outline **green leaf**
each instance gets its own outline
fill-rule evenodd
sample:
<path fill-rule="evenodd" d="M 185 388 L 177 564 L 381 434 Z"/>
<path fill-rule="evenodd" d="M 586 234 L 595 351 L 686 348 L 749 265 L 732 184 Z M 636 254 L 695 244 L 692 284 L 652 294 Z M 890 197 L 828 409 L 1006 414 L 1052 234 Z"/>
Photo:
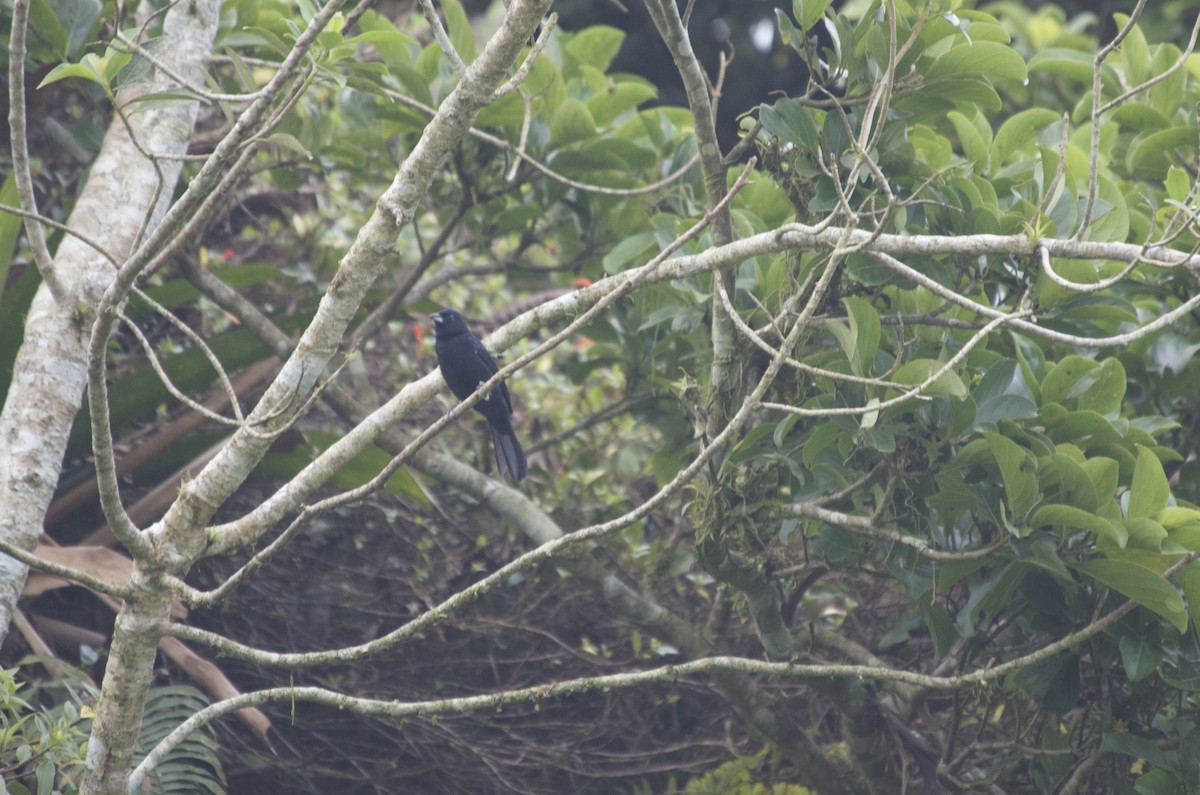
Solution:
<path fill-rule="evenodd" d="M 1165 182 L 1166 191 L 1168 196 L 1176 201 L 1183 202 L 1187 197 L 1191 188 L 1191 178 L 1185 170 L 1177 166 L 1170 166 L 1167 175 Z"/>
<path fill-rule="evenodd" d="M 618 272 L 630 263 L 635 263 L 654 245 L 655 239 L 653 233 L 645 232 L 626 237 L 612 247 L 602 260 L 602 265 L 606 273 L 612 274 Z"/>
<path fill-rule="evenodd" d="M 803 31 L 809 31 L 822 19 L 831 0 L 793 0 L 793 14 Z"/>
<path fill-rule="evenodd" d="M 1193 627 L 1200 627 L 1200 562 L 1192 562 L 1177 573 L 1176 578 L 1185 597 L 1191 617 Z"/>
<path fill-rule="evenodd" d="M 1090 410 L 1107 415 L 1115 415 L 1120 409 L 1126 393 L 1127 377 L 1125 370 L 1119 359 L 1114 357 L 1105 360 L 1099 367 L 1091 373 L 1093 381 L 1078 400 L 1078 409 L 1083 410 Z"/>
<path fill-rule="evenodd" d="M 989 162 L 989 170 L 994 173 L 999 171 L 1014 151 L 1030 142 L 1035 140 L 1036 134 L 1061 118 L 1060 113 L 1044 108 L 1033 108 L 1016 114 L 1007 120 L 999 129 L 993 142 Z"/>
<path fill-rule="evenodd" d="M 846 307 L 849 321 L 849 338 L 842 346 L 851 363 L 852 371 L 858 375 L 870 375 L 881 335 L 881 323 L 877 313 L 869 301 L 861 298 L 853 297 L 843 299 L 843 303 Z"/>
<path fill-rule="evenodd" d="M 296 137 L 287 133 L 277 132 L 268 136 L 266 141 L 279 147 L 284 150 L 289 151 L 302 157 L 308 160 L 312 160 L 313 156 Z"/>
<path fill-rule="evenodd" d="M 1048 48 L 1033 54 L 1028 63 L 1029 73 L 1043 73 L 1061 76 L 1080 83 L 1086 88 L 1092 85 L 1094 59 L 1092 55 L 1078 50 L 1059 48 Z"/>
<path fill-rule="evenodd" d="M 1200 525 L 1200 510 L 1179 506 L 1167 506 L 1157 515 L 1156 520 L 1168 530 L 1174 530 L 1192 525 Z"/>
<path fill-rule="evenodd" d="M 936 59 L 926 72 L 925 76 L 927 81 L 950 77 L 978 76 L 990 79 L 998 77 L 1024 82 L 1027 78 L 1027 70 L 1024 60 L 1012 47 L 997 42 L 977 41 L 955 47 Z"/>
<path fill-rule="evenodd" d="M 1095 512 L 1099 505 L 1099 497 L 1091 480 L 1079 462 L 1062 452 L 1058 452 L 1040 461 L 1038 475 L 1043 494 L 1065 502 L 1087 512 Z"/>
<path fill-rule="evenodd" d="M 596 124 L 603 127 L 612 124 L 621 114 L 634 109 L 643 103 L 657 97 L 657 90 L 651 85 L 630 81 L 617 84 L 605 92 L 599 93 L 589 98 L 586 104 Z"/>
<path fill-rule="evenodd" d="M 994 430 L 999 419 L 1027 419 L 1037 415 L 1037 410 L 1031 393 L 1015 360 L 1008 359 L 995 363 L 984 375 L 972 393 L 977 409 L 973 427 L 977 429 Z"/>
<path fill-rule="evenodd" d="M 1025 692 L 1048 710 L 1059 713 L 1065 713 L 1077 705 L 1080 693 L 1079 660 L 1075 654 L 1063 653 L 1034 663 L 1016 672 L 1012 678 L 1013 684 Z"/>
<path fill-rule="evenodd" d="M 913 359 L 895 371 L 889 380 L 897 384 L 913 386 L 925 383 L 932 375 L 943 367 L 945 363 L 932 359 Z M 949 395 L 960 398 L 966 395 L 966 388 L 961 379 L 953 370 L 948 370 L 923 389 L 922 395 Z"/>
<path fill-rule="evenodd" d="M 11 385 L 15 360 L 24 337 L 25 318 L 30 305 L 41 283 L 40 273 L 36 267 L 27 267 L 9 284 L 0 302 L 0 405 L 3 405 L 8 390 Z"/>
<path fill-rule="evenodd" d="M 586 104 L 576 98 L 567 98 L 562 101 L 555 110 L 550 122 L 551 136 L 555 144 L 562 145 L 594 137 L 597 132 L 596 124 Z"/>
<path fill-rule="evenodd" d="M 986 441 L 999 467 L 1004 484 L 1008 506 L 1014 523 L 1019 524 L 1024 521 L 1030 509 L 1039 497 L 1037 479 L 1035 474 L 1037 466 L 1033 456 L 1026 450 L 1007 437 L 996 433 L 983 433 L 983 437 Z"/>
<path fill-rule="evenodd" d="M 1181 633 L 1187 630 L 1188 617 L 1183 600 L 1175 587 L 1158 573 L 1137 563 L 1112 559 L 1097 559 L 1073 564 L 1074 568 L 1101 584 L 1122 594 L 1167 620 Z"/>
<path fill-rule="evenodd" d="M 934 644 L 934 655 L 940 656 L 946 653 L 958 637 L 954 625 L 946 608 L 939 602 L 930 598 L 918 600 L 918 607 L 929 631 Z"/>
<path fill-rule="evenodd" d="M 1110 540 L 1120 547 L 1125 546 L 1128 534 L 1123 525 L 1106 520 L 1094 514 L 1066 504 L 1046 504 L 1038 507 L 1030 518 L 1030 525 L 1034 527 L 1051 526 L 1060 527 L 1070 530 L 1082 530 Z"/>
<path fill-rule="evenodd" d="M 103 10 L 100 0 L 70 0 L 66 2 L 50 2 L 56 16 L 56 20 L 67 35 L 64 41 L 55 41 L 56 45 L 62 48 L 59 53 L 62 58 L 74 57 L 95 32 L 101 14 Z M 42 29 L 43 17 L 31 10 L 31 20 L 40 35 L 45 35 L 46 31 Z M 33 7 L 47 4 L 39 0 L 34 0 Z"/>
<path fill-rule="evenodd" d="M 1017 561 L 1008 563 L 989 577 L 971 585 L 968 603 L 959 613 L 956 622 L 960 634 L 964 637 L 973 637 L 979 629 L 985 627 L 1005 609 L 1012 607 L 1014 592 L 1024 579 L 1030 568 L 1029 564 Z"/>
<path fill-rule="evenodd" d="M 793 143 L 805 152 L 816 153 L 820 147 L 820 136 L 811 110 L 790 99 L 780 99 L 773 105 L 760 105 L 759 116 L 765 130 L 785 143 Z"/>
<path fill-rule="evenodd" d="M 73 55 L 71 44 L 71 36 L 56 12 L 46 0 L 33 0 L 29 8 L 29 19 L 31 26 L 38 36 L 45 41 L 59 58 L 66 59 Z M 6 49 L 6 58 L 8 54 Z"/>
<path fill-rule="evenodd" d="M 45 86 L 61 80 L 73 77 L 77 77 L 92 81 L 108 90 L 109 86 L 103 75 L 96 67 L 98 60 L 93 54 L 87 54 L 82 63 L 70 64 L 60 64 L 52 69 L 42 80 L 38 85 L 39 89 Z"/>
<path fill-rule="evenodd" d="M 1124 242 L 1129 232 L 1130 220 L 1127 204 L 1120 186 L 1101 174 L 1098 180 L 1098 197 L 1092 222 L 1083 239 L 1110 242 Z M 1087 298 L 1099 300 L 1103 296 L 1080 296 L 1080 299 Z"/>
<path fill-rule="evenodd" d="M 980 133 L 977 127 L 962 113 L 954 109 L 947 114 L 948 119 L 954 127 L 964 156 L 980 169 L 986 167 L 988 155 L 988 144 Z"/>
<path fill-rule="evenodd" d="M 1151 57 L 1145 36 L 1138 25 L 1129 26 L 1131 17 L 1123 13 L 1114 13 L 1113 17 L 1118 28 L 1124 29 L 1128 26 L 1128 31 L 1122 43 L 1119 51 L 1125 66 L 1125 70 L 1129 84 L 1134 85 L 1140 84 L 1149 77 L 1151 65 Z"/>
<path fill-rule="evenodd" d="M 625 38 L 625 33 L 619 29 L 611 26 L 598 25 L 586 28 L 573 36 L 564 47 L 564 51 L 581 64 L 593 67 L 601 71 L 607 71 L 613 59 L 619 50 Z"/>
<path fill-rule="evenodd" d="M 1129 517 L 1142 518 L 1151 518 L 1157 516 L 1162 509 L 1166 507 L 1170 492 L 1170 487 L 1160 460 L 1149 448 L 1139 445 L 1137 460 L 1130 489 L 1127 513 Z"/>
<path fill-rule="evenodd" d="M 1044 403 L 1062 403 L 1082 392 L 1089 383 L 1080 381 L 1100 365 L 1093 360 L 1079 355 L 1071 355 L 1062 359 L 1048 373 L 1041 383 L 1041 392 Z"/>
<path fill-rule="evenodd" d="M 818 454 L 831 444 L 842 438 L 847 432 L 835 422 L 826 422 L 825 424 L 817 426 L 812 432 L 802 448 L 801 459 L 803 465 L 807 470 L 812 468 Z"/>
<path fill-rule="evenodd" d="M 132 61 L 133 57 L 130 53 L 109 48 L 106 52 L 103 62 L 103 70 L 105 78 L 110 85 L 115 84 L 118 74 Z"/>
<path fill-rule="evenodd" d="M 470 21 L 462 5 L 460 0 L 442 0 L 440 4 L 442 9 L 448 34 L 452 45 L 465 64 L 470 64 L 475 60 L 477 53 L 477 46 Z"/>
<path fill-rule="evenodd" d="M 1100 752 L 1115 753 L 1145 760 L 1156 767 L 1169 768 L 1174 767 L 1174 759 L 1172 753 L 1159 747 L 1154 741 L 1132 735 L 1127 732 L 1111 732 L 1104 735 L 1100 748 Z"/>
<path fill-rule="evenodd" d="M 411 51 L 407 45 L 416 43 L 415 39 L 399 31 L 389 18 L 374 11 L 369 10 L 359 18 L 358 28 L 364 32 L 347 40 L 346 44 L 370 43 L 387 64 L 398 63 L 411 64 Z"/>
<path fill-rule="evenodd" d="M 1122 131 L 1131 131 L 1137 133 L 1168 129 L 1171 125 L 1170 119 L 1154 107 L 1142 102 L 1126 102 L 1112 112 L 1112 119 L 1119 124 Z"/>
<path fill-rule="evenodd" d="M 22 217 L 14 214 L 0 213 L 0 300 L 4 294 L 4 288 L 8 281 L 8 276 L 19 234 L 23 225 Z M 15 177 L 11 172 L 4 180 L 3 184 L 0 188 L 0 204 L 17 207 L 19 201 Z M 1 398 L 0 405 L 4 405 Z"/>
<path fill-rule="evenodd" d="M 1170 128 L 1139 135 L 1130 146 L 1126 158 L 1126 169 L 1136 177 L 1151 179 L 1164 179 L 1170 167 L 1173 163 L 1170 154 L 1177 149 L 1185 154 L 1194 155 L 1198 137 L 1195 128 L 1188 126 L 1176 126 Z"/>

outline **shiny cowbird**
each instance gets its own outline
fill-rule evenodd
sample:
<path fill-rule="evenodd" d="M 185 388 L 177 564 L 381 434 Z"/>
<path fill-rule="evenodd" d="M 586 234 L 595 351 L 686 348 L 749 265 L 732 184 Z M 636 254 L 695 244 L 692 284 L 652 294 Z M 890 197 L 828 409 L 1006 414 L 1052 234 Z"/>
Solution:
<path fill-rule="evenodd" d="M 443 377 L 451 390 L 460 401 L 467 398 L 499 370 L 496 361 L 480 340 L 470 331 L 461 315 L 453 309 L 444 309 L 430 316 L 434 323 L 436 354 Z M 518 481 L 524 478 L 528 471 L 525 455 L 512 426 L 512 406 L 509 390 L 502 382 L 474 404 L 475 410 L 483 414 L 489 424 L 500 475 L 508 474 Z"/>

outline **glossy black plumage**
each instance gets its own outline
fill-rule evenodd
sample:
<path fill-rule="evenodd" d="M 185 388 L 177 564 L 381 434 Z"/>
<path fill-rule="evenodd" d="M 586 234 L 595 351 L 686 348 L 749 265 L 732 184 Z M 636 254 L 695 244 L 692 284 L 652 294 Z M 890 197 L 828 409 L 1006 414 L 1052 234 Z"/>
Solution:
<path fill-rule="evenodd" d="M 460 401 L 466 398 L 498 371 L 496 361 L 482 343 L 467 327 L 463 318 L 454 310 L 444 309 L 430 316 L 434 323 L 436 354 L 442 374 L 447 384 Z M 518 482 L 527 475 L 527 464 L 524 452 L 516 437 L 511 423 L 512 405 L 509 391 L 502 381 L 498 386 L 474 405 L 475 410 L 484 415 L 490 427 L 498 468 L 501 474 L 509 474 Z"/>

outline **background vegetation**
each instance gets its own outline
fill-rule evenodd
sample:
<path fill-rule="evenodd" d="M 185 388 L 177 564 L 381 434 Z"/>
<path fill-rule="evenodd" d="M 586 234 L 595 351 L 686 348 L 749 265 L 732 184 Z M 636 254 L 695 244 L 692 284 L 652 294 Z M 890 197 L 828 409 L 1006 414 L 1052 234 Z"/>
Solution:
<path fill-rule="evenodd" d="M 1114 8 L 955 2 L 640 3 L 630 7 L 515 0 L 510 4 L 242 2 L 122 5 L 18 0 L 8 6 L 11 122 L 0 221 L 0 503 L 1 768 L 9 791 L 360 792 L 1190 792 L 1200 787 L 1196 605 L 1200 605 L 1197 186 L 1198 20 L 1184 1 Z M 464 312 L 504 365 L 532 472 L 521 484 L 498 481 L 482 422 L 440 388 L 427 314 L 446 305 Z"/>

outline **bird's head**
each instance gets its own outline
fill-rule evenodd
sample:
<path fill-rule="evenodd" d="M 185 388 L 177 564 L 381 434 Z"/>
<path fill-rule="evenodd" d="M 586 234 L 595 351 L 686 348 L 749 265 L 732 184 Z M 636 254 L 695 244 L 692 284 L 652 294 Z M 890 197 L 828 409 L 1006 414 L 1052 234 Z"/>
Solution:
<path fill-rule="evenodd" d="M 429 316 L 434 322 L 435 337 L 445 339 L 467 331 L 466 323 L 460 314 L 452 309 L 444 309 Z"/>

